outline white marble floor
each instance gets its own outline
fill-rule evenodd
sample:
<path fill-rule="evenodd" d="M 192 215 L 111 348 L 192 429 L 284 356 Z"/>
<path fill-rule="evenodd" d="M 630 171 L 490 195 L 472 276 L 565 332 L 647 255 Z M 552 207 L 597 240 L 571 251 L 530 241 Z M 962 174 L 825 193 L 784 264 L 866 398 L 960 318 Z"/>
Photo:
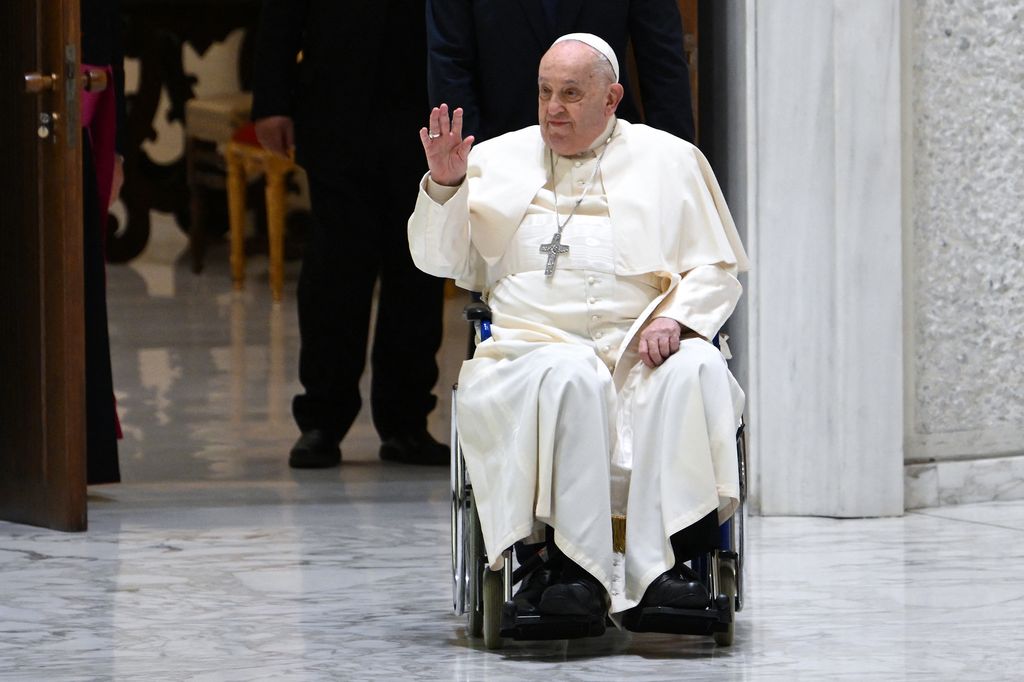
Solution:
<path fill-rule="evenodd" d="M 747 606 L 739 616 L 735 646 L 718 649 L 710 639 L 611 632 L 601 638 L 569 642 L 511 643 L 503 651 L 488 651 L 465 635 L 465 621 L 450 614 L 447 471 L 379 463 L 372 429 L 363 418 L 343 445 L 346 461 L 339 470 L 290 471 L 284 461 L 295 434 L 287 408 L 295 383 L 294 271 L 286 304 L 274 310 L 268 300 L 264 261 L 254 260 L 248 292 L 233 296 L 217 250 L 206 273 L 196 278 L 176 259 L 181 239 L 172 233 L 135 265 L 110 268 L 115 375 L 126 431 L 122 454 L 125 483 L 90 488 L 89 532 L 70 535 L 0 522 L 0 680 L 507 680 L 843 679 L 866 680 L 1020 679 L 1024 641 L 1024 502 L 1003 502 L 926 510 L 891 519 L 754 518 L 749 524 Z M 463 347 L 462 327 L 453 318 L 440 386 L 441 408 L 432 428 L 445 433 L 443 387 L 449 385 Z"/>

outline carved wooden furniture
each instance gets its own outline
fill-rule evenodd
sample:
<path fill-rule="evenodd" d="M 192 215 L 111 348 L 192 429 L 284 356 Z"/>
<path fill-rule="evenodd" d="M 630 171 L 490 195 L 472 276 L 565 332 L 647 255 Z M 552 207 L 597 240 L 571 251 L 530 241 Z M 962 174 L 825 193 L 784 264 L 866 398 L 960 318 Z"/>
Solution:
<path fill-rule="evenodd" d="M 251 124 L 238 130 L 226 147 L 228 204 L 230 231 L 230 262 L 234 288 L 239 291 L 244 287 L 245 267 L 245 201 L 248 176 L 261 172 L 266 175 L 265 194 L 267 221 L 270 285 L 274 302 L 280 302 L 282 298 L 284 275 L 284 248 L 286 205 L 286 182 L 288 175 L 297 168 L 293 159 L 266 150 L 260 145 Z"/>
<path fill-rule="evenodd" d="M 250 78 L 252 41 L 260 12 L 261 0 L 120 0 L 126 57 L 139 59 L 139 87 L 127 95 L 128 114 L 126 124 L 125 183 L 122 193 L 127 216 L 126 224 L 120 225 L 111 219 L 107 244 L 108 260 L 123 263 L 140 254 L 148 242 L 150 231 L 150 209 L 173 214 L 183 229 L 190 225 L 190 200 L 184 152 L 170 163 L 161 163 L 150 158 L 142 144 L 156 140 L 155 122 L 163 95 L 169 102 L 166 118 L 168 123 L 184 123 L 186 102 L 195 96 L 196 75 L 186 72 L 183 60 L 184 46 L 188 44 L 203 56 L 214 43 L 224 41 L 233 30 L 247 30 L 239 58 L 239 75 L 242 89 L 247 89 Z"/>
<path fill-rule="evenodd" d="M 252 93 L 235 93 L 192 99 L 185 104 L 185 151 L 186 173 L 190 197 L 190 211 L 189 242 L 192 272 L 198 273 L 202 270 L 205 254 L 207 222 L 211 200 L 223 201 L 223 193 L 227 190 L 225 150 L 236 131 L 249 122 L 252 100 Z"/>

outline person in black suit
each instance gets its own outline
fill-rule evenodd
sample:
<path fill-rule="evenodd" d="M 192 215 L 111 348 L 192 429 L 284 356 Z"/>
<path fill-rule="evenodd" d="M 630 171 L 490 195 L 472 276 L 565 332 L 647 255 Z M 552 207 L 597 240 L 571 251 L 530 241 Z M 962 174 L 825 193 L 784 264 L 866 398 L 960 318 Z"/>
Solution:
<path fill-rule="evenodd" d="M 646 123 L 691 142 L 695 139 L 688 71 L 684 55 L 681 19 L 675 0 L 427 0 L 430 103 L 448 103 L 452 109 L 460 106 L 464 112 L 463 129 L 478 142 L 537 123 L 536 101 L 526 95 L 537 90 L 537 69 L 542 55 L 560 35 L 577 32 L 598 34 L 612 46 L 623 69 L 621 81 L 626 92 L 617 114 L 626 121 Z M 636 103 L 636 88 L 630 85 L 625 68 L 628 41 L 633 44 L 644 114 L 642 121 Z"/>
<path fill-rule="evenodd" d="M 442 336 L 443 281 L 421 273 L 411 262 L 405 226 L 415 204 L 417 184 L 426 169 L 416 131 L 430 110 L 426 86 L 424 0 L 265 0 L 256 44 L 253 116 L 261 145 L 283 155 L 294 145 L 298 162 L 308 173 L 314 222 L 306 242 L 297 294 L 301 345 L 298 374 L 305 391 L 293 400 L 293 414 L 302 434 L 291 451 L 288 463 L 295 468 L 330 467 L 341 462 L 340 443 L 362 407 L 358 383 L 364 367 L 374 282 L 380 280 L 378 309 L 371 360 L 371 403 L 373 422 L 382 440 L 380 455 L 385 460 L 424 464 L 448 464 L 449 450 L 428 435 L 425 420 L 437 401 L 431 392 L 438 374 L 435 358 Z"/>

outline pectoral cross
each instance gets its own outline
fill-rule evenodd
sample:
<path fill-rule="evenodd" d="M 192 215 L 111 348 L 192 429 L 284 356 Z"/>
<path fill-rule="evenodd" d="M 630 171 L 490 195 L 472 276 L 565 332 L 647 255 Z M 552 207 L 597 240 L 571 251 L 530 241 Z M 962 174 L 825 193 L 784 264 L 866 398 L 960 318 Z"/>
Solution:
<path fill-rule="evenodd" d="M 565 245 L 561 244 L 561 233 L 557 232 L 553 235 L 551 243 L 540 245 L 540 252 L 548 254 L 546 265 L 544 273 L 548 277 L 552 276 L 555 270 L 557 258 L 562 254 L 568 254 L 570 249 L 569 245 Z"/>

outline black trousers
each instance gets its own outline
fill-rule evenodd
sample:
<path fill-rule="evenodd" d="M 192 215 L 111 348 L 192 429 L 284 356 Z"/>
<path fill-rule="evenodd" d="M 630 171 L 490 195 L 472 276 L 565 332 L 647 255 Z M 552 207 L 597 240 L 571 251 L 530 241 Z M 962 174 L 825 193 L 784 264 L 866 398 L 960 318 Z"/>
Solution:
<path fill-rule="evenodd" d="M 120 482 L 120 476 L 107 311 L 104 239 L 96 176 L 89 137 L 83 129 L 83 210 L 85 355 L 86 449 L 87 479 L 88 484 Z"/>
<path fill-rule="evenodd" d="M 716 549 L 721 549 L 721 536 L 718 519 L 718 513 L 716 509 L 690 526 L 674 534 L 670 538 L 677 564 L 694 559 L 703 554 Z"/>
<path fill-rule="evenodd" d="M 358 383 L 365 365 L 373 289 L 379 278 L 378 307 L 371 358 L 371 404 L 373 423 L 382 438 L 425 430 L 427 416 L 437 402 L 431 392 L 439 374 L 435 357 L 441 342 L 444 280 L 421 273 L 411 261 L 407 238 L 407 222 L 415 204 L 417 184 L 422 172 L 418 165 L 397 163 L 327 181 L 310 173 L 310 189 L 314 221 L 306 243 L 298 289 L 298 306 L 301 344 L 299 374 L 305 393 L 294 397 L 293 414 L 300 430 L 326 429 L 343 438 L 362 406 Z"/>

